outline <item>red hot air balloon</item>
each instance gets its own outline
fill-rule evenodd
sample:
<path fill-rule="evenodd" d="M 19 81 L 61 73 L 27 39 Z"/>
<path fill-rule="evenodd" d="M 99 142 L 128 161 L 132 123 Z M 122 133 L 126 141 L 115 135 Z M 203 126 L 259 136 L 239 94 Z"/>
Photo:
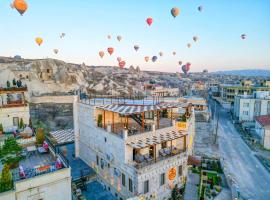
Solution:
<path fill-rule="evenodd" d="M 112 55 L 114 51 L 115 50 L 111 47 L 110 46 L 107 50 L 110 55 Z"/>
<path fill-rule="evenodd" d="M 119 61 L 119 66 L 121 69 L 124 68 L 124 67 L 126 63 L 125 61 L 121 61 L 120 63 Z"/>
<path fill-rule="evenodd" d="M 190 69 L 191 63 L 187 62 L 186 64 L 187 70 L 188 72 Z"/>
<path fill-rule="evenodd" d="M 146 19 L 147 24 L 148 24 L 150 27 L 153 22 L 153 19 L 150 17 Z"/>

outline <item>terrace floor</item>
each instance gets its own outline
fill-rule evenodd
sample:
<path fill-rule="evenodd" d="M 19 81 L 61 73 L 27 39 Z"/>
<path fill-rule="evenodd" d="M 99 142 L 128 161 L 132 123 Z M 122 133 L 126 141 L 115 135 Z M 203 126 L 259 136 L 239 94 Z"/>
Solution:
<path fill-rule="evenodd" d="M 37 168 L 37 167 L 52 163 L 52 162 L 56 161 L 55 160 L 52 155 L 53 154 L 48 153 L 44 154 L 40 154 L 40 153 L 36 151 L 32 153 L 31 154 L 31 155 L 25 159 L 21 161 L 20 160 L 20 165 L 24 167 L 22 168 Z"/>

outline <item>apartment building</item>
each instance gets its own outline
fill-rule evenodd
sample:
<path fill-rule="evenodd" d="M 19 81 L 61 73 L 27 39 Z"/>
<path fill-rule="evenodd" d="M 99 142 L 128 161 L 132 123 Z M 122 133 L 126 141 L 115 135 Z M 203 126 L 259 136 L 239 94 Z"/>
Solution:
<path fill-rule="evenodd" d="M 171 193 L 171 189 L 175 187 L 182 187 L 185 181 L 187 173 L 187 160 L 189 152 L 188 147 L 193 148 L 190 144 L 189 130 L 192 130 L 192 136 L 194 136 L 194 124 L 186 125 L 195 118 L 190 105 L 185 108 L 180 108 L 188 104 L 179 103 L 159 102 L 134 100 L 120 103 L 113 100 L 83 100 L 78 103 L 78 134 L 75 133 L 75 141 L 79 156 L 83 160 L 96 171 L 99 179 L 104 185 L 116 198 L 120 200 L 132 198 L 150 199 L 168 199 Z M 180 116 L 179 111 L 185 109 L 184 115 Z"/>
<path fill-rule="evenodd" d="M 13 132 L 13 131 L 18 129 L 21 120 L 25 123 L 23 124 L 28 124 L 29 122 L 30 115 L 28 102 L 26 100 L 25 96 L 28 91 L 27 92 L 27 87 L 23 86 L 19 87 L 0 88 L 0 125 L 1 123 L 4 129 L 4 132 Z"/>
<path fill-rule="evenodd" d="M 263 147 L 270 150 L 270 114 L 266 115 L 264 115 L 255 117 L 255 129 L 256 133 L 260 136 L 261 140 L 261 145 L 262 143 Z"/>
<path fill-rule="evenodd" d="M 252 95 L 253 92 L 258 91 L 270 91 L 270 81 L 264 81 L 259 84 L 253 84 L 252 81 L 248 80 L 244 80 L 239 84 L 221 84 L 220 87 L 220 92 L 221 100 L 223 104 L 228 104 L 230 105 L 234 103 L 235 96 L 238 95 L 242 95 L 246 94 L 248 95 Z"/>
<path fill-rule="evenodd" d="M 265 92 L 259 91 L 255 92 L 254 91 L 252 95 L 243 94 L 245 95 L 237 95 L 235 96 L 234 107 L 233 112 L 235 117 L 241 122 L 247 121 L 251 121 L 254 122 L 256 116 L 265 115 L 270 114 L 270 99 L 269 92 L 267 91 Z"/>

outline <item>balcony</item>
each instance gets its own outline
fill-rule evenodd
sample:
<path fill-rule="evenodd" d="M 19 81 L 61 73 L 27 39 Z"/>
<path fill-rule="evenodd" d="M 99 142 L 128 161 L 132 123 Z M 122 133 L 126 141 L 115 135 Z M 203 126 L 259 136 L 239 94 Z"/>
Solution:
<path fill-rule="evenodd" d="M 23 107 L 27 106 L 27 103 L 21 99 L 17 100 L 9 100 L 5 103 L 7 104 L 3 104 L 1 105 L 0 103 L 0 108 L 8 108 L 19 107 Z"/>
<path fill-rule="evenodd" d="M 0 94 L 11 93 L 26 92 L 27 92 L 27 87 L 25 86 L 21 87 L 14 87 L 4 88 L 0 87 Z"/>
<path fill-rule="evenodd" d="M 143 167 L 149 166 L 162 161 L 165 160 L 167 160 L 171 158 L 173 159 L 174 158 L 181 154 L 186 152 L 186 149 L 181 149 L 173 148 L 172 151 L 169 147 L 168 149 L 160 149 L 159 154 L 160 154 L 156 159 L 152 157 L 148 156 L 139 157 L 143 155 L 141 155 L 136 158 L 138 159 L 135 159 L 135 168 L 138 169 L 145 168 Z M 169 153 L 165 153 L 166 150 Z"/>

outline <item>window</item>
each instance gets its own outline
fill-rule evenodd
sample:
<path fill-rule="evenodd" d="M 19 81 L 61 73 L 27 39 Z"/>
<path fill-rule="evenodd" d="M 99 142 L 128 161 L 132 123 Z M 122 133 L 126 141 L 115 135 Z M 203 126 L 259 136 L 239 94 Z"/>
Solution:
<path fill-rule="evenodd" d="M 105 144 L 107 142 L 107 138 L 105 136 L 104 138 Z"/>
<path fill-rule="evenodd" d="M 101 169 L 104 169 L 104 162 L 102 158 L 101 159 Z"/>
<path fill-rule="evenodd" d="M 144 182 L 144 194 L 148 193 L 149 191 L 149 180 L 145 181 Z"/>
<path fill-rule="evenodd" d="M 125 174 L 122 173 L 122 185 L 125 186 Z"/>
<path fill-rule="evenodd" d="M 50 69 L 47 69 L 47 73 L 50 73 Z"/>
<path fill-rule="evenodd" d="M 15 126 L 19 126 L 19 117 L 13 117 L 13 125 Z"/>
<path fill-rule="evenodd" d="M 129 191 L 132 192 L 133 192 L 133 184 L 131 179 L 129 179 Z"/>
<path fill-rule="evenodd" d="M 181 164 L 178 168 L 178 175 L 181 176 L 182 176 L 182 166 Z"/>
<path fill-rule="evenodd" d="M 100 157 L 96 156 L 96 163 L 98 167 L 99 165 L 99 158 Z"/>
<path fill-rule="evenodd" d="M 248 115 L 249 112 L 247 111 L 243 111 L 243 115 Z"/>
<path fill-rule="evenodd" d="M 243 103 L 243 107 L 247 107 L 245 108 L 249 107 L 249 103 Z"/>
<path fill-rule="evenodd" d="M 164 185 L 165 183 L 165 173 L 161 173 L 163 174 L 160 174 L 160 186 Z"/>

